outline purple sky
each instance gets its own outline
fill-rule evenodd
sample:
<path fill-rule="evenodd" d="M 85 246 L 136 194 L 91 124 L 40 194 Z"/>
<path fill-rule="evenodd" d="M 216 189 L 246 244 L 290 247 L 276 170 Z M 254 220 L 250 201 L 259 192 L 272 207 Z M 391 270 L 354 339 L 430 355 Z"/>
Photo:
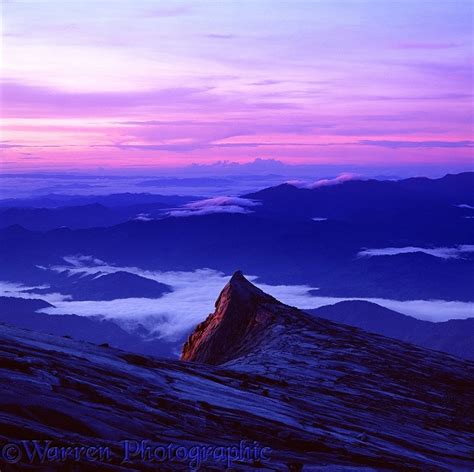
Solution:
<path fill-rule="evenodd" d="M 473 154 L 473 70 L 472 1 L 408 1 L 258 0 L 241 1 L 55 0 L 3 0 L 4 52 L 2 68 L 2 171 L 135 168 L 205 164 L 220 161 L 250 162 L 256 158 L 275 159 L 292 164 L 376 165 L 390 167 L 425 164 L 471 166 Z"/>

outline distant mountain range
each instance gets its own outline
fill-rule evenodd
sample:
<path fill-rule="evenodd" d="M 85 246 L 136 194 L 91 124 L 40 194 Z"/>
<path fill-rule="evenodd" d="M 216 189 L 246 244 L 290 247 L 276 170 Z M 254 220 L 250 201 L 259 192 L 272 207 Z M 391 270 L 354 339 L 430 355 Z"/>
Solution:
<path fill-rule="evenodd" d="M 468 208 L 460 208 L 456 205 L 474 205 L 474 171 L 448 176 L 438 179 L 430 179 L 422 177 L 395 181 L 379 180 L 350 180 L 334 185 L 323 185 L 311 189 L 298 187 L 288 184 L 284 184 L 246 195 L 244 197 L 260 201 L 262 204 L 258 211 L 269 215 L 276 214 L 292 219 L 316 217 L 370 224 L 374 228 L 383 221 L 388 228 L 378 227 L 380 231 L 394 230 L 398 232 L 410 228 L 396 228 L 394 223 L 401 221 L 415 223 L 416 227 L 428 223 L 431 228 L 441 218 L 457 219 L 457 223 L 464 226 L 459 216 L 471 214 Z"/>
<path fill-rule="evenodd" d="M 214 313 L 196 327 L 183 349 L 182 361 L 167 361 L 35 332 L 0 325 L 0 381 L 9 388 L 0 390 L 0 439 L 2 443 L 30 439 L 47 438 L 62 446 L 77 444 L 109 446 L 114 454 L 109 464 L 92 463 L 90 471 L 119 466 L 125 470 L 136 470 L 137 462 L 121 463 L 120 443 L 123 439 L 142 440 L 145 433 L 152 445 L 199 445 L 223 448 L 242 445 L 268 447 L 265 455 L 239 457 L 230 465 L 237 471 L 270 469 L 275 471 L 334 470 L 394 471 L 469 471 L 473 466 L 474 418 L 472 408 L 472 393 L 474 389 L 474 363 L 312 316 L 281 303 L 252 285 L 237 272 L 219 296 Z M 204 459 L 202 466 L 204 470 L 222 470 L 226 466 L 213 456 Z M 160 470 L 184 470 L 190 464 L 167 462 L 159 465 Z M 157 463 L 138 459 L 140 470 L 156 470 Z M 18 466 L 29 466 L 25 454 Z M 69 461 L 65 466 L 79 466 Z"/>
<path fill-rule="evenodd" d="M 415 319 L 380 306 L 374 303 L 363 301 L 344 301 L 335 304 L 305 311 L 312 314 L 332 321 L 357 327 L 367 331 L 372 332 L 428 348 L 446 352 L 464 358 L 474 360 L 474 318 L 462 320 L 452 320 L 437 323 Z"/>
<path fill-rule="evenodd" d="M 115 194 L 117 195 L 93 196 L 59 196 L 55 195 L 19 200 L 0 200 L 0 229 L 13 225 L 18 225 L 33 231 L 46 231 L 64 227 L 75 229 L 111 226 L 135 219 L 144 221 L 163 217 L 170 208 L 174 208 L 194 200 L 193 197 L 166 196 L 147 194 Z"/>
<path fill-rule="evenodd" d="M 0 207 L 7 208 L 45 208 L 54 209 L 63 207 L 86 206 L 84 205 L 99 204 L 110 208 L 117 207 L 125 207 L 133 205 L 137 205 L 160 204 L 166 206 L 178 206 L 197 199 L 197 197 L 188 197 L 176 195 L 160 195 L 148 193 L 118 193 L 102 195 L 73 195 L 55 194 L 53 193 L 36 197 L 4 199 L 0 200 Z"/>
<path fill-rule="evenodd" d="M 148 217 L 111 226 L 78 229 L 58 228 L 44 232 L 30 231 L 18 225 L 0 229 L 0 279 L 14 282 L 55 285 L 54 275 L 37 267 L 64 264 L 63 257 L 75 254 L 89 255 L 123 267 L 132 266 L 152 270 L 193 270 L 205 267 L 229 273 L 239 266 L 247 273 L 257 275 L 262 282 L 273 284 L 303 284 L 317 288 L 320 296 L 383 298 L 402 300 L 438 299 L 456 301 L 474 301 L 474 252 L 456 253 L 458 247 L 474 245 L 474 219 L 467 216 L 474 216 L 474 172 L 435 179 L 417 178 L 398 181 L 360 180 L 309 189 L 283 185 L 245 196 L 261 204 L 246 208 L 247 213 L 218 213 L 199 216 L 171 217 L 148 221 Z M 360 256 L 365 251 L 401 248 L 400 254 Z M 127 196 L 111 196 L 112 202 L 126 205 Z M 451 257 L 436 256 L 436 248 L 451 250 Z M 108 197 L 88 197 L 101 206 Z M 147 200 L 152 197 L 130 195 L 130 203 L 136 198 Z M 432 254 L 423 253 L 423 248 L 435 249 Z M 404 247 L 421 249 L 403 253 Z"/>
<path fill-rule="evenodd" d="M 118 271 L 107 274 L 98 273 L 90 274 L 68 274 L 62 279 L 60 283 L 46 288 L 39 288 L 27 290 L 31 293 L 41 294 L 55 292 L 68 295 L 74 300 L 110 300 L 126 298 L 160 298 L 163 294 L 171 292 L 171 288 L 165 284 L 124 271 Z"/>

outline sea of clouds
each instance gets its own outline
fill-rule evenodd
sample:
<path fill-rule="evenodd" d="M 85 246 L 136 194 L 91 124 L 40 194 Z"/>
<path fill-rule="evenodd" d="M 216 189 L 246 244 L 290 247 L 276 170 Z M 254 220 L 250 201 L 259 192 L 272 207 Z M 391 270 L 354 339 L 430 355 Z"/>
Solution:
<path fill-rule="evenodd" d="M 55 306 L 41 311 L 50 314 L 74 314 L 82 316 L 100 316 L 116 322 L 126 329 L 133 330 L 139 323 L 148 329 L 154 336 L 170 340 L 176 339 L 193 329 L 195 325 L 204 320 L 208 314 L 213 312 L 215 300 L 231 275 L 210 269 L 200 269 L 192 271 L 149 271 L 134 267 L 122 267 L 110 265 L 102 261 L 84 256 L 68 256 L 63 265 L 45 269 L 59 271 L 67 270 L 71 274 L 91 274 L 99 272 L 105 274 L 120 271 L 127 271 L 171 286 L 173 291 L 157 299 L 143 298 L 133 298 L 104 301 L 73 301 L 67 296 L 55 293 L 36 295 L 25 292 L 29 287 L 7 282 L 0 282 L 0 295 L 30 298 L 42 298 Z M 364 298 L 367 300 L 396 311 L 420 319 L 432 321 L 445 321 L 449 319 L 462 319 L 474 317 L 474 303 L 437 300 L 417 300 L 403 301 L 375 298 Z M 247 278 L 265 291 L 285 303 L 303 309 L 310 309 L 343 301 L 362 298 L 320 297 L 310 294 L 316 288 L 305 285 L 271 285 L 260 283 L 256 275 L 246 274 Z"/>

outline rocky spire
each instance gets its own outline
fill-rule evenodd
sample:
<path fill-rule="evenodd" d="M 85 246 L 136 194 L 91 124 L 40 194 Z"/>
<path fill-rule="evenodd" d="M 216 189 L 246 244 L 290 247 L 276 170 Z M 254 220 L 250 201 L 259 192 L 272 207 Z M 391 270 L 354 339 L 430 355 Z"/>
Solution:
<path fill-rule="evenodd" d="M 216 310 L 203 322 L 198 325 L 183 347 L 182 360 L 213 364 L 221 364 L 246 353 L 252 350 L 265 329 L 271 322 L 274 315 L 264 306 L 281 303 L 255 286 L 244 277 L 241 271 L 236 271 L 219 296 L 215 304 Z"/>

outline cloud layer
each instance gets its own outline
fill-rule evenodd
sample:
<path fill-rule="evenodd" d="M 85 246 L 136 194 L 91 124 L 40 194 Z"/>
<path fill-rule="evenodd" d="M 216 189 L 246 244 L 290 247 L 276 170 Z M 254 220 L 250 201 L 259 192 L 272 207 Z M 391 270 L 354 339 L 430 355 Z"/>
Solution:
<path fill-rule="evenodd" d="M 309 183 L 301 180 L 290 180 L 285 183 L 300 188 L 313 189 L 341 184 L 353 180 L 362 180 L 362 175 L 348 172 L 344 172 L 333 178 L 320 179 L 314 182 Z"/>
<path fill-rule="evenodd" d="M 473 252 L 474 254 L 474 245 L 460 245 L 455 247 L 442 247 L 434 248 L 412 247 L 393 247 L 373 249 L 364 249 L 357 254 L 360 257 L 393 256 L 412 253 L 424 253 L 438 258 L 447 259 L 457 259 L 462 258 Z"/>
<path fill-rule="evenodd" d="M 313 189 L 327 186 L 331 186 L 336 185 L 352 180 L 357 180 L 361 177 L 356 174 L 348 173 L 344 173 L 333 179 L 325 179 L 319 180 L 313 183 L 308 185 L 307 188 Z"/>
<path fill-rule="evenodd" d="M 173 340 L 190 331 L 210 313 L 214 310 L 214 303 L 218 295 L 231 276 L 208 268 L 188 272 L 172 271 L 164 272 L 143 270 L 136 267 L 122 267 L 114 266 L 89 258 L 73 256 L 67 258 L 67 264 L 52 269 L 58 271 L 68 270 L 72 274 L 90 273 L 110 273 L 118 271 L 126 271 L 170 285 L 174 291 L 156 299 L 137 298 L 106 301 L 72 301 L 60 294 L 52 294 L 40 295 L 43 299 L 55 305 L 55 308 L 49 308 L 42 311 L 51 314 L 75 314 L 83 316 L 102 316 L 108 319 L 114 320 L 126 329 L 134 330 L 140 323 L 158 337 Z M 469 318 L 474 316 L 474 303 L 456 302 L 437 300 L 422 300 L 402 301 L 372 298 L 366 300 L 416 318 L 437 321 Z M 259 283 L 257 275 L 246 276 L 261 288 L 286 304 L 304 309 L 310 309 L 356 298 L 330 297 L 320 297 L 310 294 L 314 287 L 303 285 L 269 285 Z M 24 292 L 28 287 L 3 281 L 0 285 L 0 294 L 8 296 L 18 296 L 26 298 L 39 298 L 39 295 L 29 294 Z"/>
<path fill-rule="evenodd" d="M 256 201 L 240 197 L 221 196 L 200 200 L 183 205 L 181 208 L 173 210 L 168 213 L 168 216 L 177 217 L 199 216 L 217 213 L 251 213 L 250 208 L 259 205 L 260 203 Z"/>

